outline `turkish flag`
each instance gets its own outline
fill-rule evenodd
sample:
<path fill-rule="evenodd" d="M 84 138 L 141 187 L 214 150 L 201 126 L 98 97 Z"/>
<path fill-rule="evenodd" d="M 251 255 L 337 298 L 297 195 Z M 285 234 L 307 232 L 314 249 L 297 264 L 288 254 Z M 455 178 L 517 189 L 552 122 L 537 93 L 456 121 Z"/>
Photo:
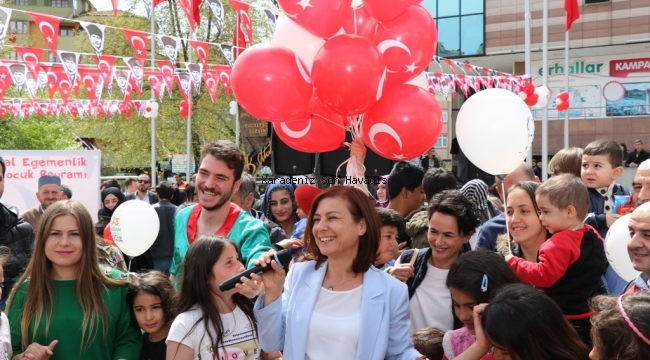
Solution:
<path fill-rule="evenodd" d="M 98 59 L 96 55 L 92 55 L 93 58 L 97 65 L 98 70 L 100 71 L 100 75 L 102 76 L 104 84 L 109 90 L 112 83 L 113 65 L 114 67 L 115 57 L 108 55 L 103 55 Z"/>
<path fill-rule="evenodd" d="M 145 61 L 147 55 L 148 39 L 148 34 L 144 32 L 137 31 L 128 29 L 123 29 L 124 34 L 131 45 L 135 56 L 139 61 L 141 66 L 144 67 Z"/>
<path fill-rule="evenodd" d="M 97 87 L 98 85 L 101 86 L 100 80 L 101 76 L 100 70 L 91 68 L 79 68 L 79 72 L 81 80 L 81 85 L 85 90 L 89 99 L 94 100 L 96 99 Z"/>
<path fill-rule="evenodd" d="M 54 54 L 58 54 L 58 44 L 59 26 L 60 22 L 59 18 L 54 17 L 38 13 L 27 12 L 32 18 L 41 32 L 47 43 L 50 49 Z"/>
<path fill-rule="evenodd" d="M 4 65 L 0 65 L 0 100 L 4 99 L 4 96 L 10 87 L 12 83 L 11 76 L 8 66 Z"/>
<path fill-rule="evenodd" d="M 59 84 L 59 80 L 63 78 L 67 78 L 63 69 L 61 66 L 56 66 L 52 65 L 49 69 L 44 69 L 47 71 L 48 79 L 48 87 L 49 99 L 53 99 L 58 89 Z"/>
<path fill-rule="evenodd" d="M 156 95 L 162 100 L 164 94 L 165 86 L 166 86 L 161 74 L 159 72 L 148 70 L 144 74 L 150 83 L 153 90 Z"/>
<path fill-rule="evenodd" d="M 230 79 L 231 67 L 222 65 L 218 65 L 214 67 L 214 70 L 217 75 L 218 73 L 218 78 L 219 80 L 222 84 L 226 96 L 229 96 L 231 86 Z"/>
<path fill-rule="evenodd" d="M 203 74 L 203 78 L 207 89 L 210 95 L 211 99 L 213 103 L 215 102 L 218 95 L 218 78 L 213 70 L 206 70 Z"/>
<path fill-rule="evenodd" d="M 248 4 L 234 0 L 229 0 L 230 4 L 237 14 L 237 18 L 235 28 L 233 34 L 233 46 L 232 57 L 234 62 L 240 54 L 246 49 L 248 44 L 252 45 L 253 41 L 252 22 L 248 12 L 249 8 Z M 246 30 L 246 34 L 244 34 L 244 29 Z"/>
<path fill-rule="evenodd" d="M 569 31 L 573 22 L 580 18 L 580 14 L 579 9 L 578 0 L 564 0 L 564 8 L 566 12 L 566 18 L 565 31 Z"/>
<path fill-rule="evenodd" d="M 192 30 L 195 30 L 195 23 L 193 7 L 192 0 L 178 0 L 178 3 L 187 17 L 189 24 Z"/>
<path fill-rule="evenodd" d="M 21 57 L 25 63 L 29 72 L 30 72 L 34 79 L 37 79 L 39 71 L 40 66 L 40 62 L 42 58 L 43 53 L 43 49 L 38 48 L 24 47 L 16 46 L 15 49 L 16 51 Z"/>
<path fill-rule="evenodd" d="M 72 90 L 72 85 L 66 76 L 59 76 L 58 81 L 58 86 L 60 95 L 64 102 L 65 103 L 67 103 L 70 95 L 73 89 Z"/>
<path fill-rule="evenodd" d="M 193 40 L 189 40 L 189 42 L 194 49 L 195 49 L 202 64 L 204 69 L 207 69 L 208 51 L 208 43 L 206 42 L 199 41 Z"/>
<path fill-rule="evenodd" d="M 200 25 L 201 18 L 200 11 L 200 7 L 203 1 L 204 0 L 188 0 L 191 2 L 192 6 L 193 16 L 194 22 L 198 25 Z"/>
<path fill-rule="evenodd" d="M 174 81 L 176 71 L 174 67 L 171 62 L 172 61 L 166 60 L 156 60 L 156 63 L 159 69 L 167 88 L 171 98 Z"/>

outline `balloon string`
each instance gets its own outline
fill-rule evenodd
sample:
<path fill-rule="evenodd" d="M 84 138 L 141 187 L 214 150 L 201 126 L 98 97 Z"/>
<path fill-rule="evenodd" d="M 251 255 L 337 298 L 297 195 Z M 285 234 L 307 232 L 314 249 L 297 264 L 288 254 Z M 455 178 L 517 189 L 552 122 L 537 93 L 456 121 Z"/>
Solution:
<path fill-rule="evenodd" d="M 346 127 L 341 125 L 342 124 L 333 121 L 321 115 L 313 113 L 312 116 L 317 116 L 322 119 L 330 123 L 343 129 L 346 129 Z"/>
<path fill-rule="evenodd" d="M 512 250 L 512 242 L 509 230 L 509 227 L 507 215 L 507 197 L 505 191 L 505 186 L 504 184 L 505 180 L 505 176 L 501 175 L 500 174 L 499 178 L 501 181 L 501 185 L 504 203 L 504 209 L 506 209 L 506 213 L 505 220 L 507 234 L 508 242 L 508 249 L 509 255 L 513 255 Z"/>

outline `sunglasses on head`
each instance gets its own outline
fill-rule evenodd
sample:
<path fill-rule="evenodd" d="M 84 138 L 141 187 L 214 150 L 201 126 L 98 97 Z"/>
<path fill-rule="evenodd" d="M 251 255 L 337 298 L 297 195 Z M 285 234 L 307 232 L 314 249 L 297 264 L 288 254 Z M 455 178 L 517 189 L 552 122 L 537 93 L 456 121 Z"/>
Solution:
<path fill-rule="evenodd" d="M 138 183 L 143 183 L 147 184 L 151 182 L 148 180 L 138 180 Z"/>

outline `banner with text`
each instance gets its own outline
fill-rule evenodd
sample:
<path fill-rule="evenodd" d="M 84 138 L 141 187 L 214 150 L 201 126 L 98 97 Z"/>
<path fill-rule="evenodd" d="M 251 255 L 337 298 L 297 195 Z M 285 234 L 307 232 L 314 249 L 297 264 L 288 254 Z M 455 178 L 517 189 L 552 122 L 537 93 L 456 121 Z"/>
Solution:
<path fill-rule="evenodd" d="M 99 190 L 100 180 L 101 152 L 88 150 L 52 151 L 20 150 L 1 150 L 0 154 L 4 159 L 7 167 L 5 175 L 5 189 L 2 198 L 3 202 L 17 207 L 21 213 L 38 204 L 36 193 L 38 189 L 38 179 L 46 174 L 59 176 L 63 185 L 67 185 L 72 191 L 72 199 L 80 202 L 87 208 L 96 223 L 100 200 Z"/>

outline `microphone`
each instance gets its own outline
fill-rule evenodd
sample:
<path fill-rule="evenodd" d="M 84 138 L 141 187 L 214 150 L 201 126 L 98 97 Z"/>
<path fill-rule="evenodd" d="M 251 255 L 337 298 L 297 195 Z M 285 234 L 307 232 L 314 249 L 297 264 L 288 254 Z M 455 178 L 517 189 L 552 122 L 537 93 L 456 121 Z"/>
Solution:
<path fill-rule="evenodd" d="M 251 278 L 251 274 L 260 274 L 267 271 L 274 270 L 269 263 L 266 267 L 262 267 L 262 265 L 258 265 L 251 268 L 241 273 L 236 275 L 225 281 L 219 285 L 219 289 L 223 292 L 230 290 L 234 288 L 236 284 L 241 283 L 241 277 Z M 280 251 L 275 253 L 273 258 L 279 266 L 284 268 L 289 264 L 292 259 L 291 251 L 287 249 Z"/>

